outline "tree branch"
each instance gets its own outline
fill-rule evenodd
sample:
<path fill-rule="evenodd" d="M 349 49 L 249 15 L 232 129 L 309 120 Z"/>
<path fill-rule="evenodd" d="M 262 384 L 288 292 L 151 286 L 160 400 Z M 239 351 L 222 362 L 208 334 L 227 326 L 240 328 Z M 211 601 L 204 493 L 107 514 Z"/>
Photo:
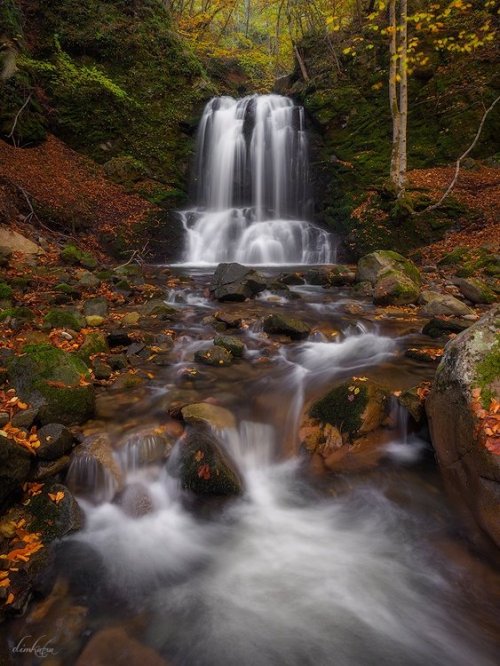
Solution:
<path fill-rule="evenodd" d="M 7 138 L 12 140 L 14 146 L 17 147 L 14 135 L 15 131 L 19 118 L 24 110 L 31 100 L 32 96 L 32 93 L 30 93 L 24 103 L 18 111 L 14 119 L 13 125 L 11 130 Z"/>
<path fill-rule="evenodd" d="M 457 160 L 454 175 L 448 187 L 438 202 L 415 214 L 421 215 L 422 214 L 437 209 L 452 192 L 457 182 L 459 175 L 462 161 L 469 155 L 476 145 L 480 137 L 486 120 L 489 114 L 500 100 L 500 96 L 498 96 L 484 113 L 475 137 L 472 143 L 469 147 Z"/>

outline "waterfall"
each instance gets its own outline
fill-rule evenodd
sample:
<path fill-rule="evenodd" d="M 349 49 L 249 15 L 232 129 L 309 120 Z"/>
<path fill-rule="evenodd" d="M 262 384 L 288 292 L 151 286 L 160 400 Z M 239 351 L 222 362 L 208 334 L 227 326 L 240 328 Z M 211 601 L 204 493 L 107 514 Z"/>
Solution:
<path fill-rule="evenodd" d="M 303 108 L 294 104 L 292 100 L 278 95 L 256 95 L 237 100 L 230 97 L 214 98 L 206 105 L 198 132 L 194 184 L 195 207 L 180 213 L 186 233 L 185 261 L 192 264 L 210 264 L 228 261 L 235 261 L 248 264 L 329 264 L 334 258 L 330 234 L 307 221 L 310 202 L 308 191 L 308 149 Z"/>

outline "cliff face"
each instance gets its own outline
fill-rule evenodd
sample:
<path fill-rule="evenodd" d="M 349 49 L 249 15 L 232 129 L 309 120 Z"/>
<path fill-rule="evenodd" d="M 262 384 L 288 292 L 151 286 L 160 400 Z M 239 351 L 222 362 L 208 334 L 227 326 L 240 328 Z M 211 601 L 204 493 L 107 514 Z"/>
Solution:
<path fill-rule="evenodd" d="M 43 141 L 48 132 L 55 134 L 73 148 L 104 164 L 109 177 L 157 203 L 177 204 L 184 195 L 193 128 L 191 121 L 214 90 L 201 64 L 174 32 L 169 14 L 161 0 L 91 0 L 82 3 L 77 0 L 53 0 L 49 3 L 36 0 L 3 0 L 0 9 L 1 60 L 0 135 L 25 148 Z"/>

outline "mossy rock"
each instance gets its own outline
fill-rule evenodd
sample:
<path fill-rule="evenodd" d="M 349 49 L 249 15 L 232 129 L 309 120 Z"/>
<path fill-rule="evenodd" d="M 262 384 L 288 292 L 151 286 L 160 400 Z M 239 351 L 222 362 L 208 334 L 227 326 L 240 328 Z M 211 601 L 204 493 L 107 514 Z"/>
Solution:
<path fill-rule="evenodd" d="M 333 425 L 341 432 L 345 434 L 352 440 L 379 427 L 387 414 L 388 394 L 381 387 L 369 381 L 361 381 L 355 378 L 335 387 L 312 405 L 309 411 L 310 416 L 319 420 L 323 423 L 327 423 Z"/>
<path fill-rule="evenodd" d="M 225 367 L 231 365 L 233 358 L 232 353 L 222 346 L 215 345 L 208 349 L 200 350 L 196 351 L 194 357 L 195 361 L 204 365 L 215 367 Z"/>
<path fill-rule="evenodd" d="M 13 492 L 27 479 L 30 472 L 31 464 L 31 457 L 28 451 L 11 440 L 0 435 L 0 510 L 4 507 L 5 503 Z"/>
<path fill-rule="evenodd" d="M 214 340 L 214 345 L 219 346 L 224 348 L 231 353 L 233 357 L 239 358 L 243 357 L 246 348 L 244 343 L 238 338 L 234 336 L 220 335 L 222 336 L 217 336 Z"/>
<path fill-rule="evenodd" d="M 35 317 L 34 313 L 28 308 L 24 307 L 12 307 L 0 311 L 0 323 L 9 319 L 16 320 L 22 323 L 27 323 L 32 321 Z"/>
<path fill-rule="evenodd" d="M 50 310 L 43 320 L 44 327 L 48 329 L 59 328 L 67 328 L 78 332 L 87 325 L 85 319 L 79 312 L 68 310 Z"/>
<path fill-rule="evenodd" d="M 86 336 L 85 340 L 76 354 L 77 357 L 82 360 L 88 365 L 90 364 L 91 357 L 97 354 L 104 353 L 109 353 L 109 347 L 106 336 L 102 333 L 98 332 L 91 332 Z"/>
<path fill-rule="evenodd" d="M 399 273 L 405 276 L 417 286 L 420 286 L 421 282 L 420 274 L 414 263 L 400 254 L 389 250 L 380 250 L 366 255 L 359 260 L 356 275 L 356 281 L 361 282 L 368 281 L 373 285 L 388 271 L 395 273 Z"/>
<path fill-rule="evenodd" d="M 223 496 L 240 495 L 242 491 L 242 481 L 237 471 L 220 446 L 216 439 L 203 431 L 191 432 L 181 446 L 180 458 L 181 479 L 182 487 L 198 495 L 204 496 L 208 495 Z"/>
<path fill-rule="evenodd" d="M 75 356 L 47 344 L 25 346 L 22 354 L 13 358 L 8 364 L 8 373 L 10 381 L 22 399 L 40 406 L 39 417 L 43 424 L 56 422 L 68 425 L 85 422 L 93 415 L 95 407 L 95 394 L 92 386 L 86 383 L 90 380 L 90 373 L 84 362 Z"/>
<path fill-rule="evenodd" d="M 379 275 L 379 277 L 375 285 L 373 298 L 376 305 L 406 305 L 416 303 L 419 297 L 420 291 L 419 286 L 404 273 L 389 269 Z"/>
<path fill-rule="evenodd" d="M 299 340 L 307 338 L 311 332 L 311 327 L 305 322 L 299 319 L 279 314 L 274 314 L 266 317 L 263 322 L 263 328 L 266 333 L 271 334 L 285 335 L 289 337 L 293 340 Z"/>
<path fill-rule="evenodd" d="M 74 245 L 67 245 L 60 254 L 62 261 L 71 265 L 79 265 L 88 269 L 94 269 L 98 266 L 98 262 L 91 254 L 84 251 Z"/>
<path fill-rule="evenodd" d="M 496 295 L 484 281 L 472 277 L 468 279 L 460 279 L 456 281 L 456 283 L 464 297 L 475 304 L 490 304 L 495 303 L 498 299 Z"/>

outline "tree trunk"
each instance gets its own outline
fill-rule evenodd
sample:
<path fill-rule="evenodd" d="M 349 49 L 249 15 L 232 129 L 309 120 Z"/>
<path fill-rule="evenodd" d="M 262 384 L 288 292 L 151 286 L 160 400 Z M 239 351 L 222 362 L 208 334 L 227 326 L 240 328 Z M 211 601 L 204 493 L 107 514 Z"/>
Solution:
<path fill-rule="evenodd" d="M 398 198 L 404 196 L 405 191 L 407 168 L 407 133 L 408 111 L 408 86 L 407 63 L 408 30 L 407 9 L 407 0 L 400 0 L 399 55 L 399 112 L 400 118 L 399 122 L 398 163 L 399 170 L 398 175 L 397 190 Z"/>
<path fill-rule="evenodd" d="M 389 21 L 391 34 L 390 47 L 389 89 L 389 97 L 392 121 L 392 144 L 390 174 L 390 181 L 397 191 L 398 189 L 398 184 L 400 148 L 400 112 L 398 103 L 397 88 L 398 59 L 397 38 L 396 9 L 396 0 L 390 0 L 389 9 Z"/>

